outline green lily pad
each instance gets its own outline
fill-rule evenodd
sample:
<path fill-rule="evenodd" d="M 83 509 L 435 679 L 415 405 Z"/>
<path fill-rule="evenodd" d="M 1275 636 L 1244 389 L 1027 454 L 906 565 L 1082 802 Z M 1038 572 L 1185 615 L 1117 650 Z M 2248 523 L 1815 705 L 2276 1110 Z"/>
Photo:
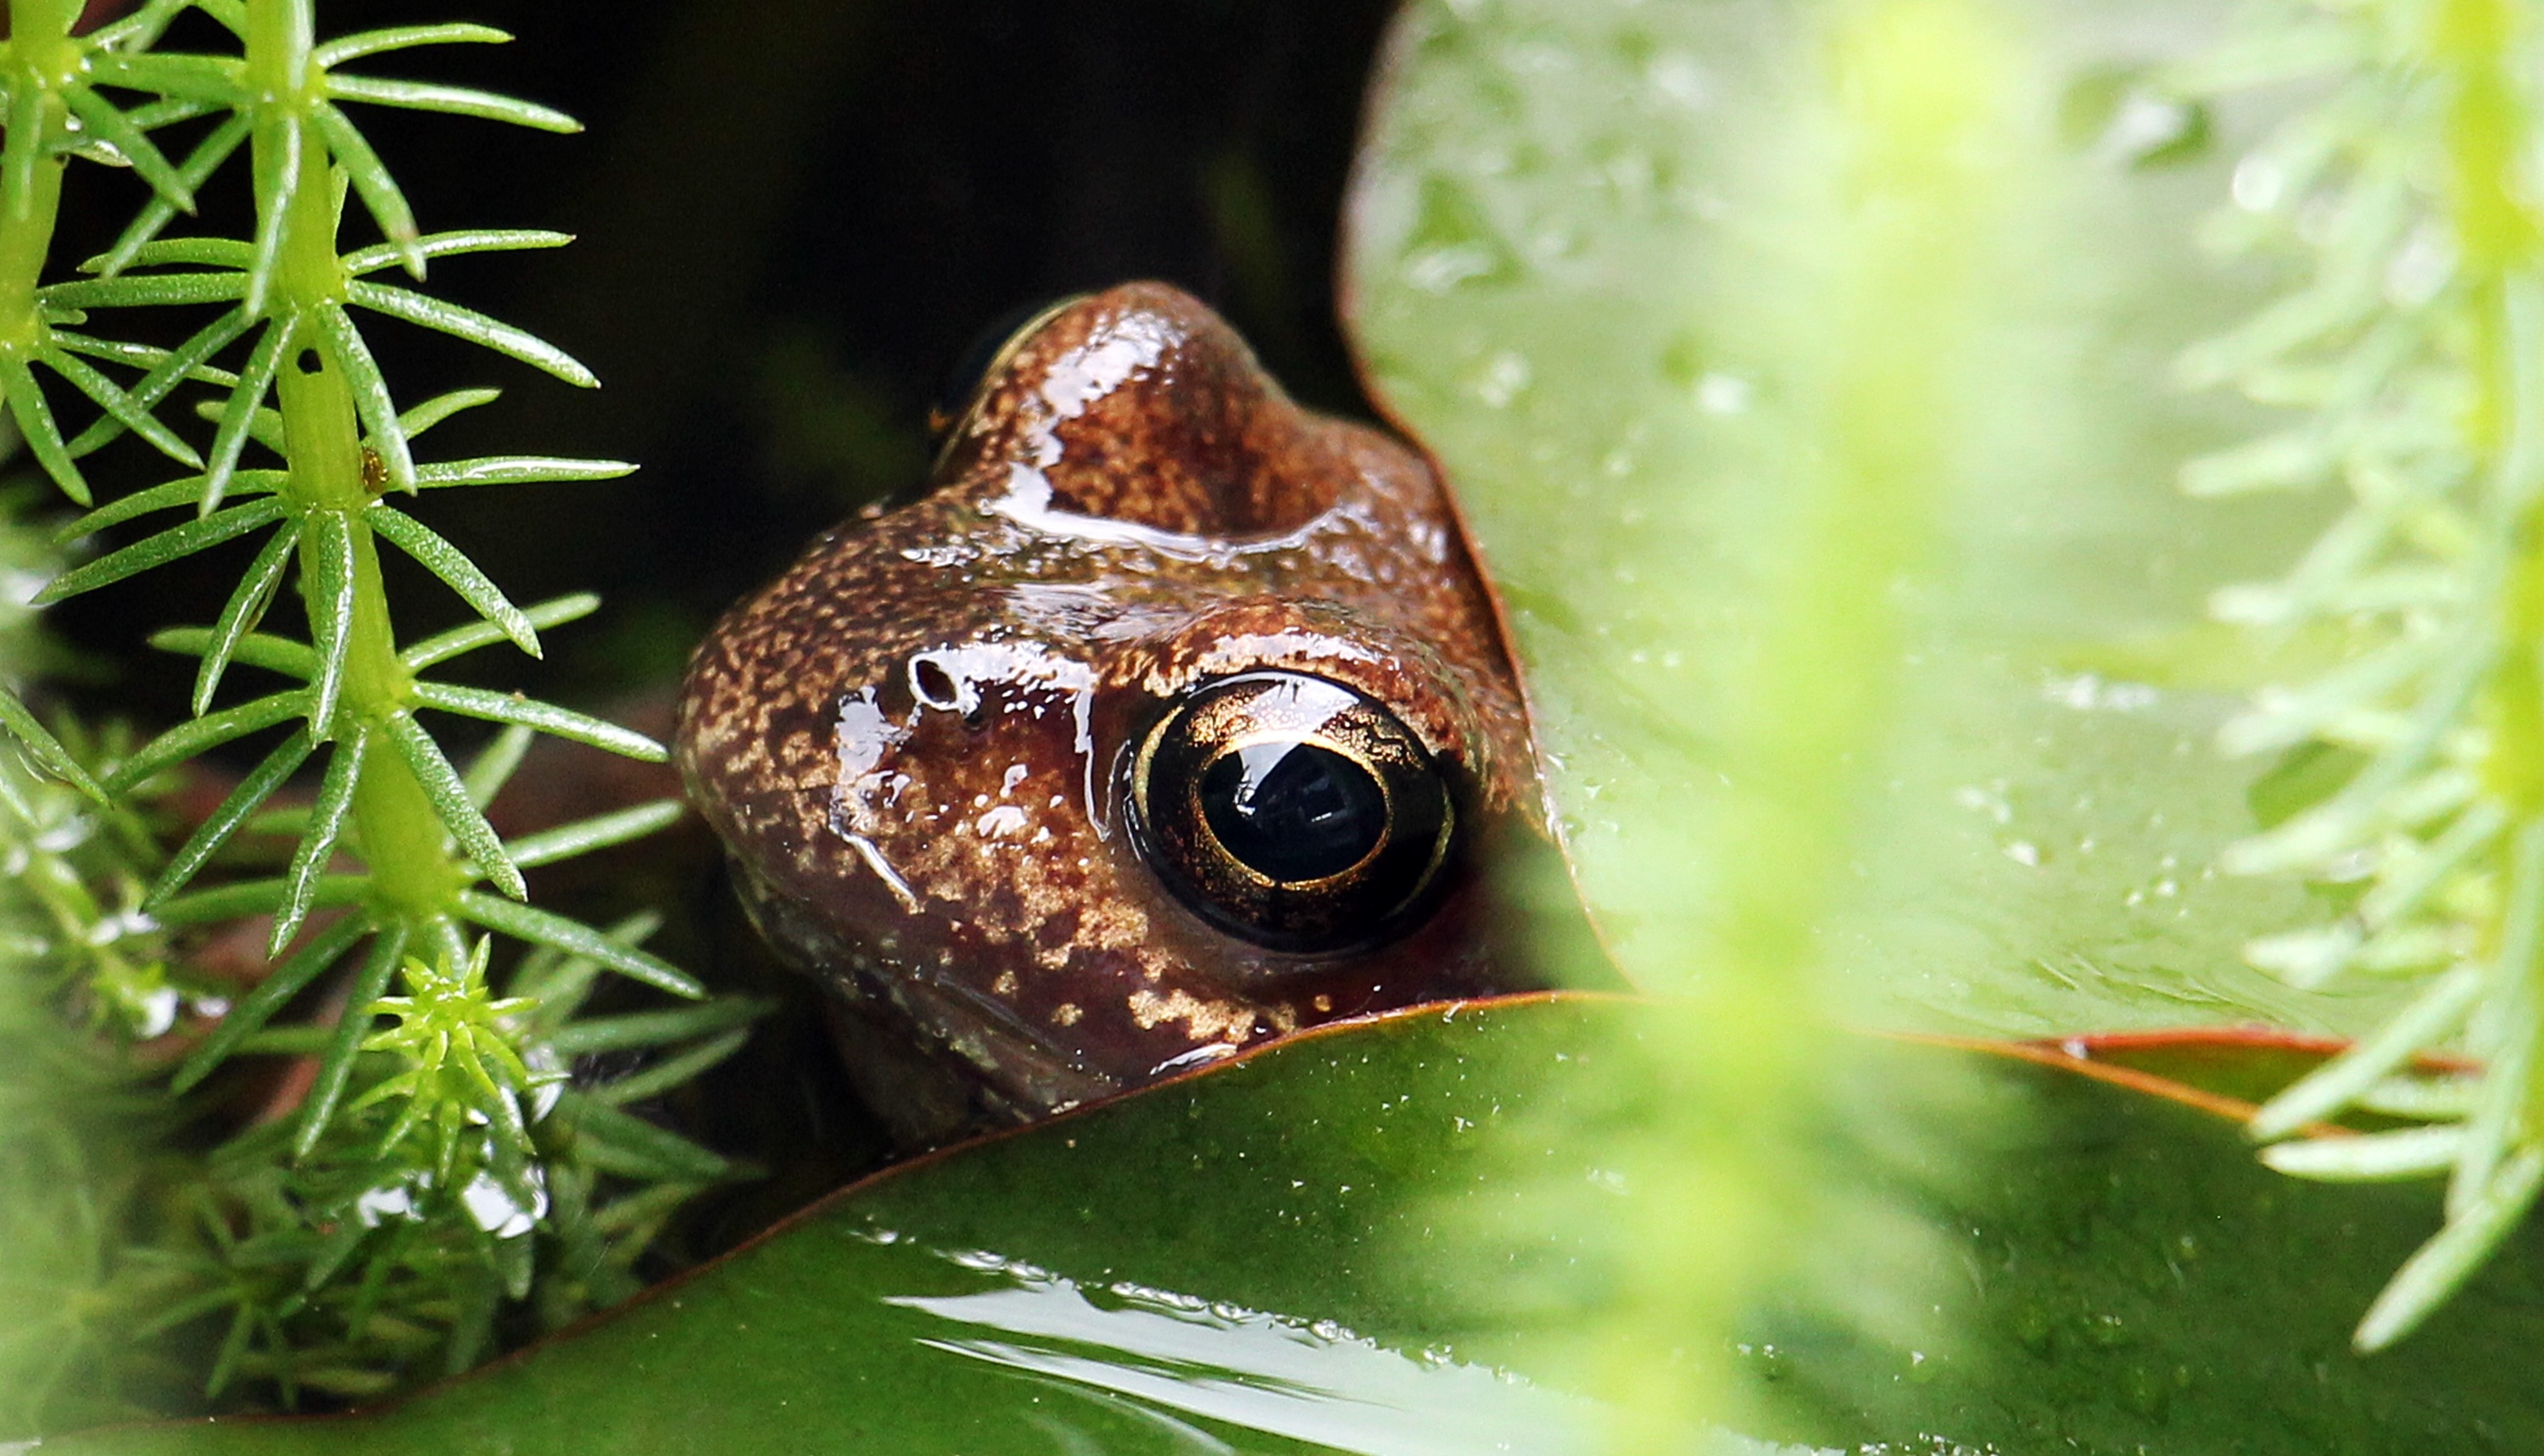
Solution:
<path fill-rule="evenodd" d="M 2223 584 L 2278 576 L 2322 524 L 2321 504 L 2281 497 L 2198 502 L 2176 488 L 2183 461 L 2248 436 L 2255 410 L 2173 382 L 2176 356 L 2258 307 L 2273 280 L 2199 249 L 2200 220 L 2226 203 L 2234 160 L 2270 120 L 2261 104 L 2210 112 L 2165 100 L 2152 74 L 2215 40 L 2216 6 L 2139 0 L 2003 7 L 2017 97 L 2019 175 L 2003 187 L 2004 258 L 1991 261 L 1972 398 L 1941 426 L 1953 451 L 1940 549 L 1915 580 L 1864 584 L 1909 604 L 1901 697 L 1868 780 L 1858 892 L 1825 939 L 1848 1016 L 1859 1024 L 2027 1035 L 2254 1019 L 2354 1035 L 2392 1005 L 2382 993 L 2297 993 L 2243 964 L 2243 942 L 2318 916 L 2297 886 L 2221 876 L 2217 850 L 2256 828 L 2249 790 L 2269 765 L 2221 759 L 2214 732 L 2267 665 L 2201 620 L 2205 597 Z M 1680 939 L 1674 907 L 1705 895 L 1709 847 L 1683 843 L 1717 791 L 1735 664 L 1756 630 L 1778 501 L 1816 440 L 1805 407 L 1828 350 L 1791 345 L 1848 322 L 1822 313 L 1811 251 L 1844 214 L 1811 201 L 1835 165 L 1808 149 L 1826 8 L 1768 0 L 1657 5 L 1617 0 L 1427 0 L 1399 20 L 1350 205 L 1349 313 L 1379 395 L 1456 480 L 1521 648 L 1581 883 L 1630 967 L 1668 962 Z"/>
<path fill-rule="evenodd" d="M 1599 1414 L 1547 1375 L 1560 1359 L 1507 1328 L 1512 1262 L 1494 1255 L 1514 1189 L 1550 1172 L 1632 1199 L 1579 1144 L 1514 1146 L 1537 1106 L 1595 1089 L 1599 1049 L 1635 1032 L 1630 1002 L 1554 999 L 1416 1013 L 1303 1038 L 1183 1082 L 884 1175 L 828 1200 L 776 1234 L 592 1326 L 382 1413 L 345 1417 L 199 1422 L 52 1438 L 46 1456 L 324 1452 L 743 1453 L 871 1449 L 913 1453 L 1573 1451 L 1592 1449 Z M 1910 1045 L 1902 1059 L 1966 1064 L 1976 1095 L 1917 1112 L 1908 1142 L 1950 1147 L 1941 1164 L 1894 1158 L 1876 1176 L 1926 1212 L 1950 1334 L 1890 1345 L 1796 1311 L 1766 1313 L 1731 1351 L 1759 1400 L 1759 1439 L 1819 1449 L 2016 1450 L 2434 1453 L 2532 1449 L 2544 1440 L 2544 1403 L 2519 1356 L 2544 1335 L 2544 1261 L 2520 1243 L 2411 1345 L 2363 1359 L 2345 1344 L 2355 1310 L 2436 1216 L 2434 1193 L 2415 1187 L 2298 1185 L 2257 1168 L 2233 1125 L 2198 1109 L 2026 1061 Z M 1560 1238 L 1530 1254 L 1566 1257 Z"/>

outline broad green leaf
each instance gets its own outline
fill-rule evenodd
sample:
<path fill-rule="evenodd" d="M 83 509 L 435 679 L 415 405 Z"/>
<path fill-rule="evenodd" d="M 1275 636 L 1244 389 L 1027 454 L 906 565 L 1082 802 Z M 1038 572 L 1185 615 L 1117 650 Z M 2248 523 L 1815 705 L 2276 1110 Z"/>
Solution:
<path fill-rule="evenodd" d="M 2174 485 L 2182 460 L 2239 439 L 2252 414 L 2174 383 L 2174 358 L 2263 295 L 2194 248 L 2197 224 L 2225 202 L 2237 145 L 2258 123 L 2170 103 L 2141 78 L 2211 40 L 2212 16 L 2198 6 L 2142 6 L 2143 25 L 2107 27 L 2108 8 L 2074 4 L 2027 13 L 2031 170 L 2012 182 L 1979 357 L 1969 363 L 1943 546 L 1926 571 L 1861 588 L 1906 601 L 1917 627 L 1899 662 L 1907 699 L 1866 774 L 1857 891 L 1822 935 L 1843 1017 L 1856 1023 L 2021 1034 L 2253 1019 L 2330 1030 L 2364 1030 L 2391 998 L 2302 993 L 2244 963 L 2245 942 L 2313 916 L 2294 886 L 2221 876 L 2219 850 L 2256 827 L 2248 797 L 2270 766 L 2220 757 L 2214 734 L 2259 668 L 2218 654 L 2202 607 L 2217 587 L 2281 571 L 2322 518 L 2302 501 L 2186 501 Z M 1677 827 L 1705 817 L 1721 792 L 1721 730 L 1798 458 L 1814 362 L 1849 345 L 1819 338 L 1839 309 L 1815 283 L 1814 230 L 1840 178 L 1793 125 L 1795 77 L 1811 75 L 1809 9 L 1755 0 L 1707 6 L 1532 0 L 1475 9 L 1433 0 L 1400 22 L 1348 210 L 1349 314 L 1383 402 L 1443 460 L 1509 609 L 1580 881 L 1630 971 L 1670 962 L 1681 917 L 1720 874 Z M 2132 124 L 2210 138 L 2153 156 Z"/>
<path fill-rule="evenodd" d="M 905 1167 L 829 1199 L 777 1234 L 573 1335 L 369 1416 L 127 1428 L 47 1440 L 66 1456 L 277 1456 L 299 1451 L 628 1453 L 888 1449 L 916 1456 L 1079 1451 L 1593 1452 L 1602 1414 L 1563 1388 L 1561 1354 L 1511 1329 L 1532 1269 L 1587 1248 L 1577 1234 L 1513 1254 L 1495 1232 L 1534 1169 L 1552 1170 L 1619 1209 L 1640 1195 L 1611 1183 L 1594 1141 L 1503 1142 L 1538 1111 L 1600 1087 L 1590 1060 L 1636 1028 L 1631 1003 L 1554 999 L 1420 1012 L 1321 1033 L 1026 1133 Z M 2194 1107 L 2028 1061 L 1911 1045 L 1892 1056 L 1906 1086 L 1942 1062 L 1962 1072 L 1968 1100 L 1905 1106 L 1904 1149 L 1949 1140 L 1978 1155 L 1964 1167 L 1907 1150 L 1877 1161 L 1864 1175 L 1920 1200 L 1956 1332 L 1939 1342 L 1913 1318 L 1892 1344 L 1771 1307 L 1719 1358 L 1760 1396 L 1745 1450 L 2175 1450 L 2269 1456 L 2395 1456 L 2525 1449 L 2544 1439 L 2544 1408 L 2521 1355 L 2544 1331 L 2535 1252 L 2515 1248 L 2415 1342 L 2368 1359 L 2346 1347 L 2354 1313 L 2436 1214 L 2434 1193 L 2419 1186 L 2296 1184 L 2255 1165 L 2235 1124 Z"/>

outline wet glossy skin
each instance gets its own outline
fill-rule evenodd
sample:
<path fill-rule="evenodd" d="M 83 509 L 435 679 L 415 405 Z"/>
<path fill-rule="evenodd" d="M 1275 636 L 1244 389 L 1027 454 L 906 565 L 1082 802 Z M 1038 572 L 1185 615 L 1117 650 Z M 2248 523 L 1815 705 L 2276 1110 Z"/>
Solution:
<path fill-rule="evenodd" d="M 835 528 L 772 585 L 729 613 L 697 653 L 682 698 L 677 751 L 696 802 L 734 854 L 755 917 L 782 953 L 843 994 L 851 1070 L 909 1140 L 932 1142 L 980 1124 L 1025 1119 L 1185 1069 L 1303 1026 L 1408 1004 L 1529 988 L 1484 868 L 1504 845 L 1540 841 L 1542 812 L 1521 703 L 1492 610 L 1440 483 L 1420 456 L 1372 429 L 1308 414 L 1290 403 L 1215 314 L 1164 285 L 1131 284 L 1075 302 L 1010 350 L 954 431 L 923 499 Z M 1265 670 L 1307 673 L 1376 698 L 1433 755 L 1455 804 L 1456 838 L 1432 893 L 1359 944 L 1320 954 L 1282 953 L 1217 928 L 1163 883 L 1126 813 L 1126 765 L 1153 725 L 1202 686 Z"/>

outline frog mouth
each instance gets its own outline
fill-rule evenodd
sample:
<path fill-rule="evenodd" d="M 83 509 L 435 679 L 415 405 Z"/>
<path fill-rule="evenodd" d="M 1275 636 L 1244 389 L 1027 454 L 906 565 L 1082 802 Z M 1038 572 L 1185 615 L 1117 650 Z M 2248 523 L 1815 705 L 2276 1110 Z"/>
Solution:
<path fill-rule="evenodd" d="M 895 1104 L 961 1109 L 960 1117 L 932 1116 L 910 1128 L 896 1128 L 905 1143 L 927 1147 L 992 1127 L 1032 1121 L 1122 1090 L 1120 1080 L 1084 1067 L 997 998 L 954 978 L 883 954 L 861 938 L 842 932 L 736 857 L 743 902 L 767 942 L 831 992 L 840 1006 L 885 1033 L 846 1048 L 848 1071 L 878 1112 L 888 1115 Z M 896 1042 L 910 1054 L 894 1055 Z"/>

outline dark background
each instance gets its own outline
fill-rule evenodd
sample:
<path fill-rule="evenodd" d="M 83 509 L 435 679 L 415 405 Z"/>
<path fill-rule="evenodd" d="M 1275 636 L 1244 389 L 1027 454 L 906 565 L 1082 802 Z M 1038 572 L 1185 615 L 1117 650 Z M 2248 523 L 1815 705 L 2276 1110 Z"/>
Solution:
<path fill-rule="evenodd" d="M 1018 306 L 1138 277 L 1173 281 L 1221 308 L 1299 397 L 1333 410 L 1364 412 L 1332 314 L 1336 223 L 1369 64 L 1391 5 L 1382 0 L 334 0 L 320 7 L 321 34 L 456 18 L 514 30 L 516 44 L 408 50 L 348 69 L 487 87 L 570 111 L 589 130 L 563 138 L 485 121 L 364 108 L 358 112 L 427 229 L 534 225 L 580 234 L 570 250 L 437 262 L 431 291 L 531 329 L 590 364 L 605 387 L 582 392 L 498 357 L 384 319 L 364 324 L 402 405 L 462 385 L 501 384 L 502 402 L 458 417 L 419 444 L 423 460 L 514 451 L 624 457 L 644 467 L 625 481 L 435 493 L 420 510 L 521 603 L 588 588 L 607 599 L 601 616 L 552 634 L 544 665 L 490 650 L 465 659 L 455 676 L 600 710 L 660 732 L 685 655 L 715 615 L 854 507 L 924 475 L 927 407 L 981 330 Z M 767 1169 L 768 1177 L 706 1205 L 669 1255 L 705 1254 L 878 1161 L 882 1144 L 831 1069 L 818 1007 L 800 983 L 769 966 L 732 910 L 712 846 L 693 830 L 534 881 L 539 899 L 601 922 L 650 903 L 676 908 L 656 946 L 718 984 L 782 995 L 789 1004 L 744 1054 L 657 1114 Z M 67 605 L 50 618 L 76 652 L 75 705 L 152 729 L 182 717 L 191 673 L 140 645 L 154 627 L 212 619 L 253 546 L 232 546 Z M 72 260 L 109 242 L 143 197 L 132 180 L 74 164 L 57 258 Z M 588 750 L 534 757 L 521 786 L 554 801 L 513 813 L 566 818 L 646 784 L 596 774 Z M 466 610 L 432 580 L 392 559 L 391 598 L 404 637 L 455 623 Z M 91 478 L 106 498 L 176 473 L 129 440 L 91 459 Z M 206 190 L 206 217 L 170 230 L 246 235 L 244 162 L 233 160 Z M 183 318 L 102 320 L 128 337 L 182 338 Z M 178 30 L 165 48 L 229 48 L 225 35 Z"/>

